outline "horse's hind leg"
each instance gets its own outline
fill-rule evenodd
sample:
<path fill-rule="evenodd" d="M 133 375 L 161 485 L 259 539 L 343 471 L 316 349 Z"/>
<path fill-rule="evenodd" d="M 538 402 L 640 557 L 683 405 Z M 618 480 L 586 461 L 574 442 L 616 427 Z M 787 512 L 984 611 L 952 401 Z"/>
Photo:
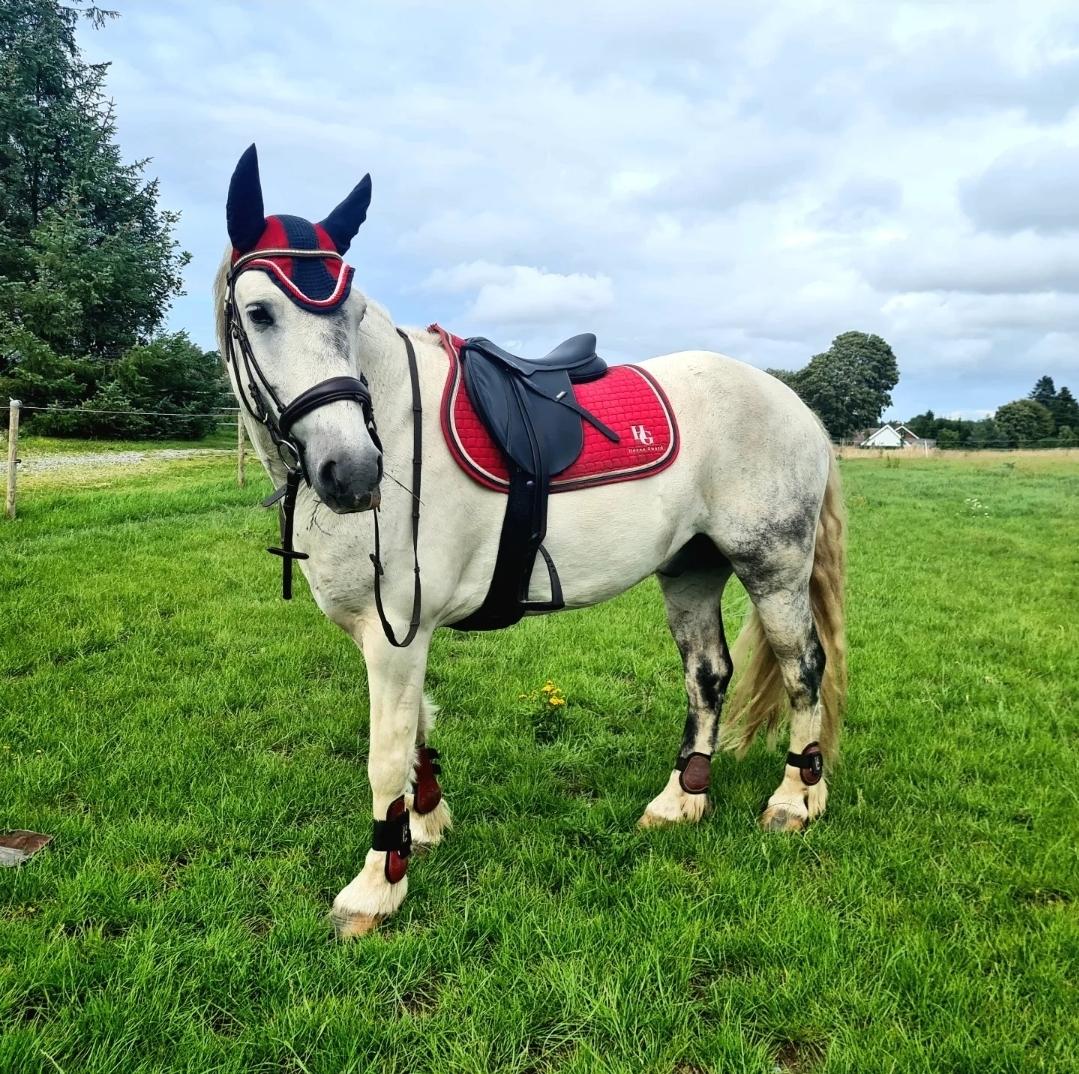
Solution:
<path fill-rule="evenodd" d="M 646 827 L 682 821 L 698 821 L 706 810 L 712 753 L 715 749 L 722 701 L 731 677 L 732 665 L 724 634 L 721 613 L 721 597 L 732 567 L 707 538 L 697 537 L 657 572 L 665 602 L 668 622 L 683 660 L 688 709 L 683 738 L 675 766 L 662 792 L 649 803 L 639 823 Z"/>
<path fill-rule="evenodd" d="M 766 637 L 776 658 L 790 704 L 790 750 L 782 782 L 770 798 L 761 818 L 761 826 L 768 831 L 801 830 L 811 820 L 824 812 L 827 800 L 827 787 L 823 772 L 823 756 L 820 745 L 822 721 L 821 690 L 825 666 L 825 653 L 813 621 L 807 578 L 794 588 L 776 590 L 754 597 L 754 604 Z"/>

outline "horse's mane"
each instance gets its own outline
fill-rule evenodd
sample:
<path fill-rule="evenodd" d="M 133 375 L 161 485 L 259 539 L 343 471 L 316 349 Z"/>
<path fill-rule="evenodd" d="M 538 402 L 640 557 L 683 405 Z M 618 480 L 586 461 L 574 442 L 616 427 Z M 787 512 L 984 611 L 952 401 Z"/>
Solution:
<path fill-rule="evenodd" d="M 214 306 L 215 332 L 221 361 L 225 363 L 226 347 L 225 316 L 226 278 L 231 259 L 231 247 L 227 247 L 214 278 L 212 291 Z"/>

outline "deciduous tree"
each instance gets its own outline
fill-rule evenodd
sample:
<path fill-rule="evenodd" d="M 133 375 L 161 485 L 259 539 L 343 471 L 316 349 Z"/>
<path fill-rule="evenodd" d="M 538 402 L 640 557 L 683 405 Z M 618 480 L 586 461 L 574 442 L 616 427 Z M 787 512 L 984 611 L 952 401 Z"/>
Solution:
<path fill-rule="evenodd" d="M 995 422 L 1002 436 L 1012 447 L 1033 446 L 1042 440 L 1051 437 L 1054 431 L 1054 425 L 1052 415 L 1044 405 L 1031 399 L 1022 399 L 1000 406 L 995 415 Z"/>
<path fill-rule="evenodd" d="M 899 374 L 896 358 L 890 347 L 880 336 L 854 331 L 837 335 L 828 351 L 815 355 L 804 369 L 796 372 L 768 370 L 791 387 L 817 413 L 833 438 L 841 438 L 878 421 L 883 410 L 892 404 L 891 391 L 898 382 Z"/>

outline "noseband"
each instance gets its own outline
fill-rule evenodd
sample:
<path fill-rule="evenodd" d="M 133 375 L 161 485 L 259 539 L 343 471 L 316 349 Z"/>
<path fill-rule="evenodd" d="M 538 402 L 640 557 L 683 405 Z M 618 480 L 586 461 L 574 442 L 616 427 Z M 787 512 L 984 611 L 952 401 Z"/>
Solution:
<path fill-rule="evenodd" d="M 313 385 L 285 405 L 260 367 L 237 309 L 235 291 L 237 278 L 252 262 L 274 257 L 342 259 L 339 253 L 318 249 L 273 249 L 254 251 L 241 256 L 228 271 L 225 310 L 226 362 L 231 366 L 241 403 L 250 416 L 266 428 L 286 472 L 286 482 L 262 503 L 266 507 L 282 503 L 281 546 L 267 549 L 282 559 L 282 597 L 288 601 L 292 596 L 292 561 L 309 559 L 308 554 L 293 549 L 293 536 L 295 505 L 301 479 L 311 485 L 302 444 L 292 433 L 297 421 L 325 405 L 340 401 L 354 401 L 360 404 L 368 433 L 381 456 L 383 450 L 374 417 L 373 404 L 366 377 L 335 376 Z M 407 351 L 412 387 L 414 432 L 412 529 L 415 577 L 413 611 L 407 635 L 398 642 L 384 612 L 379 582 L 384 572 L 381 564 L 377 506 L 374 517 L 375 544 L 371 559 L 375 569 L 374 584 L 376 606 L 387 640 L 397 648 L 409 645 L 417 633 L 420 619 L 421 591 L 418 558 L 418 543 L 421 448 L 421 409 L 417 366 L 412 342 L 398 329 Z"/>

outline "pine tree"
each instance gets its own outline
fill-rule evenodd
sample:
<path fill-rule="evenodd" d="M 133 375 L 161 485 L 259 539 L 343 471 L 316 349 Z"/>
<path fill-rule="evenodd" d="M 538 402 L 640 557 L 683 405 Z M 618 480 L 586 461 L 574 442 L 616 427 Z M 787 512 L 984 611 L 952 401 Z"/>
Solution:
<path fill-rule="evenodd" d="M 1055 412 L 1055 405 L 1057 396 L 1053 378 L 1047 375 L 1043 375 L 1037 381 L 1028 398 L 1044 407 L 1053 418 L 1054 432 L 1056 427 Z"/>
<path fill-rule="evenodd" d="M 148 340 L 164 319 L 171 298 L 182 286 L 181 270 L 187 259 L 172 237 L 178 215 L 159 209 L 157 182 L 143 178 L 146 161 L 124 164 L 117 144 L 114 112 L 103 90 L 108 64 L 87 64 L 79 53 L 75 31 L 81 16 L 99 26 L 114 13 L 91 7 L 82 10 L 51 0 L 0 0 L 0 164 L 0 275 L 6 279 L 0 291 L 0 322 L 20 325 L 59 353 L 112 359 L 132 345 Z"/>
<path fill-rule="evenodd" d="M 145 177 L 146 160 L 126 164 L 118 147 L 114 109 L 104 90 L 108 64 L 88 64 L 79 53 L 76 31 L 82 18 L 99 28 L 116 13 L 85 5 L 83 0 L 0 0 L 0 393 L 17 396 L 30 405 L 79 403 L 105 410 L 139 406 L 190 414 L 220 405 L 220 370 L 184 336 L 158 337 L 172 298 L 182 290 L 182 270 L 188 259 L 173 237 L 179 214 L 159 208 L 158 181 Z M 188 382 L 164 375 L 162 364 L 145 359 L 147 346 L 180 357 Z M 152 375 L 126 384 L 117 378 L 139 355 Z M 196 425 L 187 418 L 171 423 L 171 435 L 191 434 Z M 64 423 L 54 412 L 34 420 L 43 425 Z M 109 433 L 108 421 L 102 419 L 84 432 Z"/>
<path fill-rule="evenodd" d="M 1061 427 L 1067 426 L 1073 431 L 1079 428 L 1079 404 L 1067 386 L 1062 386 L 1057 393 L 1050 408 L 1059 431 Z"/>

